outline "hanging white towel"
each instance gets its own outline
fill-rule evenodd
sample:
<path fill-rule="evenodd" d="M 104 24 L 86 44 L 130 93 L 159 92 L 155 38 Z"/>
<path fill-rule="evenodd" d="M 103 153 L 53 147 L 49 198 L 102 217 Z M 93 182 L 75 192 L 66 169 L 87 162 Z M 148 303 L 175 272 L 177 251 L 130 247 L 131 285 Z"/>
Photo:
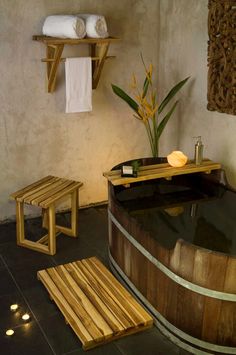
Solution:
<path fill-rule="evenodd" d="M 67 58 L 65 63 L 66 85 L 66 113 L 92 111 L 92 66 L 91 57 L 82 57 L 78 58 Z"/>

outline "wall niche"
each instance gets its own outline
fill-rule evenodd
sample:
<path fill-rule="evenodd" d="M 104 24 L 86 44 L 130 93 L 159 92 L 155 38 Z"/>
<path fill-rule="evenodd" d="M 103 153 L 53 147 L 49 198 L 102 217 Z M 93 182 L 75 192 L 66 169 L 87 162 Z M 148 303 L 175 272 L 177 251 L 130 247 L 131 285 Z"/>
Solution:
<path fill-rule="evenodd" d="M 236 115 L 236 0 L 208 0 L 208 33 L 209 37 L 208 46 L 208 88 L 207 97 L 208 101 L 207 110 Z"/>

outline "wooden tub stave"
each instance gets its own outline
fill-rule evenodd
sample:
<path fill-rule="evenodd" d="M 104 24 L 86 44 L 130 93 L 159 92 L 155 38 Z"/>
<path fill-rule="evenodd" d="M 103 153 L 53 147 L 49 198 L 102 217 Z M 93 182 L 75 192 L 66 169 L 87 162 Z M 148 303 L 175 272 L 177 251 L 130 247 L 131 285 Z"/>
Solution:
<path fill-rule="evenodd" d="M 156 310 L 164 324 L 168 331 L 182 341 L 211 353 L 219 352 L 236 354 L 236 257 L 204 249 L 180 239 L 172 250 L 165 248 L 149 235 L 135 219 L 131 217 L 116 198 L 113 185 L 109 184 L 109 250 L 113 267 L 118 267 L 128 279 L 130 283 L 143 296 L 146 303 Z M 203 294 L 207 289 L 208 295 L 202 294 L 195 290 L 189 289 L 189 284 L 185 287 L 171 278 L 156 266 L 152 259 L 160 263 L 173 274 L 194 285 L 202 287 Z M 129 235 L 140 245 L 144 252 L 140 252 L 135 245 L 128 240 L 125 233 Z M 224 299 L 224 294 L 231 294 L 233 300 L 229 301 Z M 214 290 L 221 293 L 215 294 Z M 217 298 L 223 296 L 223 300 Z M 175 334 L 175 328 L 179 331 Z"/>

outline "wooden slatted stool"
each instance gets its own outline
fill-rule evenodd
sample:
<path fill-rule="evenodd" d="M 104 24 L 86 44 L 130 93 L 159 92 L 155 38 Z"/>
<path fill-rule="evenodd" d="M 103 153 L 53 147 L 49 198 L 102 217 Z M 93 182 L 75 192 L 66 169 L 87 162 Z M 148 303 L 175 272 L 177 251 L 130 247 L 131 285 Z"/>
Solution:
<path fill-rule="evenodd" d="M 10 195 L 10 197 L 16 201 L 17 243 L 18 245 L 51 255 L 56 254 L 56 234 L 61 232 L 72 237 L 77 237 L 78 231 L 78 211 L 79 189 L 83 184 L 80 182 L 57 177 L 52 176 L 48 176 Z M 37 242 L 31 241 L 25 238 L 24 223 L 24 204 L 42 207 L 43 223 L 43 227 L 48 228 L 48 234 L 36 241 Z M 55 218 L 55 205 L 61 198 L 65 198 L 71 196 L 71 228 L 56 225 Z"/>

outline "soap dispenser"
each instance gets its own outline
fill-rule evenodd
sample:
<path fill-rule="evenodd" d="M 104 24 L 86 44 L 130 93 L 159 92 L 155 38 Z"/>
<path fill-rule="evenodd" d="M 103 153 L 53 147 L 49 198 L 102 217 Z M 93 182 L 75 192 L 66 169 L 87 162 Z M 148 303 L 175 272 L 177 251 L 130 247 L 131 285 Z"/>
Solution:
<path fill-rule="evenodd" d="M 194 161 L 196 165 L 200 165 L 202 163 L 203 155 L 203 147 L 204 147 L 201 140 L 201 136 L 198 136 L 193 138 L 197 138 L 197 141 L 195 145 L 195 154 Z"/>

